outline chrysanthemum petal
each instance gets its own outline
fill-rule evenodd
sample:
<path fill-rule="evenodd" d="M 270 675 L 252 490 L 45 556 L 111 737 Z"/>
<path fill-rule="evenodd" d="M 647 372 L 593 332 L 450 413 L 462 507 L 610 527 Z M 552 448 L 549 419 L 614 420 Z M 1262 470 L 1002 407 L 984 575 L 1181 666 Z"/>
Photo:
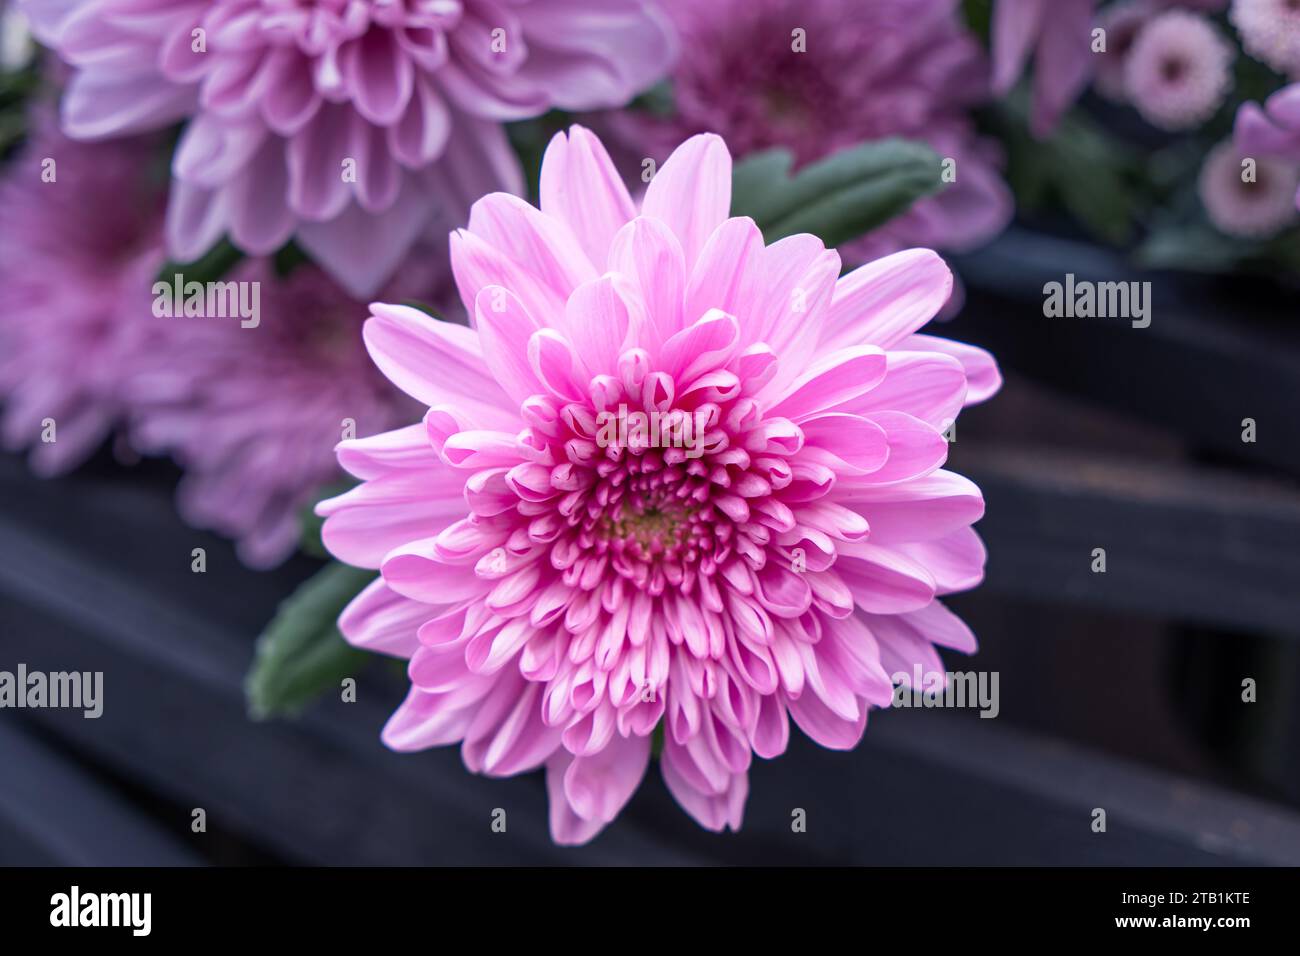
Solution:
<path fill-rule="evenodd" d="M 622 227 L 613 238 L 608 255 L 608 268 L 623 276 L 635 286 L 645 307 L 646 317 L 641 345 L 655 355 L 662 343 L 682 329 L 684 319 L 683 306 L 686 277 L 684 256 L 680 242 L 670 228 L 658 219 L 639 216 Z"/>
<path fill-rule="evenodd" d="M 501 286 L 485 286 L 478 294 L 475 303 L 477 328 L 485 362 L 496 380 L 512 401 L 519 405 L 527 398 L 544 390 L 542 383 L 538 381 L 528 362 L 528 342 L 533 333 L 539 330 L 540 326 L 517 296 Z"/>
<path fill-rule="evenodd" d="M 835 409 L 854 411 L 871 403 L 853 401 L 868 393 L 873 393 L 885 377 L 888 364 L 885 353 L 876 346 L 860 346 L 829 353 L 819 358 L 791 384 L 786 394 L 769 409 L 770 414 L 782 416 L 798 422 L 817 413 Z M 893 362 L 892 353 L 888 361 Z"/>
<path fill-rule="evenodd" d="M 644 776 L 650 757 L 650 739 L 646 737 L 614 737 L 612 742 L 596 755 L 575 757 L 564 773 L 564 793 L 575 813 L 584 819 L 605 824 L 613 821 L 634 793 Z"/>
<path fill-rule="evenodd" d="M 315 511 L 326 519 L 322 528 L 322 539 L 331 552 L 349 563 L 362 567 L 378 568 L 387 552 L 412 540 L 435 533 L 464 514 L 463 478 L 439 463 L 435 468 L 405 469 L 369 480 L 338 496 L 319 503 Z"/>
<path fill-rule="evenodd" d="M 338 625 L 342 634 L 352 646 L 405 659 L 410 658 L 420 646 L 417 635 L 420 625 L 438 612 L 438 608 L 416 602 L 395 593 L 386 585 L 381 577 L 377 578 L 355 597 L 339 617 Z"/>
<path fill-rule="evenodd" d="M 867 415 L 875 412 L 896 411 L 903 412 L 941 430 L 954 422 L 964 403 L 967 391 L 967 382 L 964 368 L 957 359 L 937 352 L 911 352 L 895 349 L 888 352 L 887 369 L 877 386 L 846 399 L 836 410 Z"/>
<path fill-rule="evenodd" d="M 940 468 L 924 477 L 911 481 L 892 484 L 880 484 L 848 478 L 837 486 L 836 501 L 864 515 L 869 524 L 871 541 L 880 544 L 930 540 L 977 522 L 984 514 L 984 501 L 978 487 L 968 479 Z"/>
<path fill-rule="evenodd" d="M 564 780 L 569 765 L 574 757 L 561 747 L 547 762 L 546 776 L 549 810 L 549 823 L 552 840 L 561 845 L 582 845 L 594 838 L 606 825 L 602 821 L 585 819 L 577 814 L 571 806 L 565 793 Z"/>
<path fill-rule="evenodd" d="M 582 126 L 573 125 L 568 131 L 555 134 L 545 154 L 540 174 L 540 205 L 542 212 L 567 223 L 597 271 L 605 268 L 614 236 L 636 215 L 636 207 L 599 139 Z"/>
<path fill-rule="evenodd" d="M 800 729 L 809 737 L 821 746 L 834 750 L 850 750 L 857 746 L 865 730 L 868 717 L 866 707 L 860 707 L 857 719 L 847 719 L 833 711 L 817 694 L 806 690 L 797 700 L 791 700 L 787 705 L 791 716 Z"/>
<path fill-rule="evenodd" d="M 375 304 L 363 330 L 365 343 L 375 363 L 395 385 L 426 405 L 449 403 L 464 407 L 485 422 L 500 421 L 509 407 L 509 399 L 491 376 L 483 358 L 478 336 L 471 330 L 435 319 L 409 306 Z"/>
<path fill-rule="evenodd" d="M 491 678 L 471 678 L 454 691 L 437 694 L 428 693 L 413 686 L 404 701 L 391 716 L 382 731 L 381 738 L 388 747 L 397 751 L 415 751 L 457 742 L 463 738 L 474 717 L 482 698 L 493 685 Z"/>
<path fill-rule="evenodd" d="M 503 193 L 493 193 L 478 200 L 471 210 L 468 231 L 508 258 L 539 284 L 549 289 L 557 300 L 565 301 L 578 286 L 596 278 L 596 271 L 566 223 L 541 212 L 518 197 Z M 518 294 L 524 294 L 525 289 L 511 288 Z"/>
<path fill-rule="evenodd" d="M 851 591 L 858 606 L 869 613 L 894 614 L 917 610 L 929 604 L 935 596 L 937 587 L 934 575 L 925 565 L 898 550 L 902 545 L 888 548 L 866 542 L 842 544 L 835 570 Z"/>
<path fill-rule="evenodd" d="M 676 149 L 651 180 L 642 205 L 642 214 L 659 219 L 671 228 L 681 243 L 687 268 L 692 270 L 700 252 L 715 229 L 728 217 L 731 201 L 731 157 L 723 140 L 714 134 L 700 134 L 689 139 Z"/>
<path fill-rule="evenodd" d="M 366 298 L 392 276 L 416 240 L 427 228 L 434 207 L 408 182 L 404 182 L 396 199 L 381 213 L 368 212 L 356 204 L 349 205 L 339 214 L 324 222 L 301 223 L 295 239 L 322 267 L 327 269 L 356 298 Z"/>
<path fill-rule="evenodd" d="M 630 302 L 626 285 L 617 274 L 610 273 L 584 283 L 573 290 L 568 300 L 561 330 L 573 345 L 587 370 L 594 374 L 612 374 L 618 370 L 618 361 L 634 323 L 634 302 Z"/>
<path fill-rule="evenodd" d="M 955 357 L 963 366 L 967 381 L 966 405 L 977 404 L 990 398 L 1001 388 L 1002 378 L 995 359 L 985 350 L 976 346 L 934 336 L 917 334 L 908 337 L 899 343 L 899 348 L 937 352 Z"/>
<path fill-rule="evenodd" d="M 952 274 L 943 259 L 931 250 L 913 249 L 894 254 L 859 267 L 838 280 L 821 334 L 820 349 L 836 349 L 859 344 L 874 344 L 886 348 L 892 347 L 932 319 L 948 300 L 952 290 Z"/>
<path fill-rule="evenodd" d="M 978 585 L 983 578 L 987 552 L 977 532 L 969 527 L 962 527 L 942 537 L 921 541 L 900 543 L 892 547 L 921 563 L 933 574 L 936 584 L 936 593 L 942 595 L 968 590 Z"/>
<path fill-rule="evenodd" d="M 441 560 L 436 551 L 437 538 L 433 537 L 409 541 L 388 553 L 379 566 L 385 581 L 394 591 L 418 601 L 429 603 L 448 603 L 484 597 L 491 589 L 491 582 L 479 578 L 472 567 L 452 565 Z"/>
<path fill-rule="evenodd" d="M 707 238 L 694 265 L 687 285 L 684 312 L 687 322 L 696 321 L 712 308 L 739 317 L 753 315 L 761 306 L 764 243 L 762 235 L 754 221 L 746 216 L 725 219 Z"/>
<path fill-rule="evenodd" d="M 436 468 L 436 454 L 430 444 L 424 424 L 416 424 L 364 438 L 343 440 L 335 449 L 340 466 L 360 480 L 377 478 L 397 470 L 425 468 Z"/>

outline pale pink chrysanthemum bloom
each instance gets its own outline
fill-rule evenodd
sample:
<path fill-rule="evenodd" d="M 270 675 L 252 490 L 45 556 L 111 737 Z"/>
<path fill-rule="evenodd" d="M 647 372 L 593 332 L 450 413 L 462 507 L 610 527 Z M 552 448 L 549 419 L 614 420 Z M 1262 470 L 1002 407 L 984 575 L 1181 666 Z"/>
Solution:
<path fill-rule="evenodd" d="M 1300 82 L 1289 86 L 1271 95 L 1262 108 L 1257 103 L 1249 102 L 1239 107 L 1234 126 L 1234 141 L 1243 156 L 1275 156 L 1284 158 L 1294 164 L 1300 164 Z M 1300 208 L 1300 190 L 1296 196 L 1296 205 Z"/>
<path fill-rule="evenodd" d="M 1234 136 L 1239 146 L 1246 152 L 1286 156 L 1300 161 L 1300 82 L 1274 92 L 1262 106 L 1253 102 L 1244 103 L 1239 109 L 1235 121 Z"/>
<path fill-rule="evenodd" d="M 160 144 L 153 137 L 138 137 L 107 144 L 84 144 L 64 138 L 52 117 L 38 112 L 32 116 L 29 139 L 0 182 L 0 207 L 5 221 L 0 229 L 0 404 L 4 446 L 11 450 L 30 449 L 30 464 L 38 474 L 57 474 L 74 467 L 100 446 L 123 415 L 122 384 L 136 369 L 138 327 L 131 317 L 149 308 L 149 285 L 163 261 L 161 226 L 163 193 L 149 176 Z"/>
<path fill-rule="evenodd" d="M 420 236 L 434 212 L 458 221 L 471 200 L 492 189 L 522 190 L 522 178 L 501 122 L 540 115 L 550 108 L 580 109 L 620 106 L 665 71 L 673 53 L 672 38 L 651 0 L 326 0 L 310 3 L 272 0 L 22 0 L 35 34 L 76 69 L 63 102 L 63 126 L 74 137 L 97 140 L 189 120 L 176 151 L 167 226 L 168 251 L 181 261 L 199 257 L 225 233 L 248 255 L 268 255 L 292 236 L 357 297 L 373 294 Z"/>
<path fill-rule="evenodd" d="M 1093 17 L 1096 0 L 996 0 L 992 21 L 993 88 L 999 95 L 1008 93 L 1023 73 L 1032 53 L 1034 72 L 1030 124 L 1032 133 L 1041 139 L 1049 136 L 1064 113 L 1085 90 L 1097 64 L 1091 49 Z"/>
<path fill-rule="evenodd" d="M 332 447 L 345 435 L 370 436 L 416 419 L 421 409 L 387 381 L 356 343 L 367 309 L 316 267 L 302 264 L 284 277 L 277 276 L 271 259 L 253 259 L 240 263 L 220 280 L 242 284 L 246 304 L 256 292 L 257 315 L 157 316 L 146 310 L 134 319 L 149 326 L 130 379 L 123 387 L 130 413 L 130 443 L 143 454 L 172 456 L 184 472 L 177 494 L 178 509 L 187 523 L 236 539 L 239 557 L 251 568 L 279 564 L 299 546 L 301 515 L 322 487 L 342 479 Z M 391 296 L 436 300 L 440 282 L 452 293 L 449 276 L 442 280 L 431 251 L 402 266 L 400 284 L 385 291 Z"/>
<path fill-rule="evenodd" d="M 1293 0 L 1234 0 L 1228 17 L 1239 33 L 1242 44 L 1247 53 L 1278 71 L 1294 76 L 1300 74 L 1300 5 Z"/>
<path fill-rule="evenodd" d="M 1097 14 L 1096 27 L 1105 30 L 1105 52 L 1094 52 L 1096 64 L 1093 86 L 1100 95 L 1117 102 L 1127 102 L 1128 96 L 1125 81 L 1125 62 L 1136 36 L 1151 18 L 1170 8 L 1196 9 L 1206 12 L 1216 12 L 1225 9 L 1229 0 L 1119 0 L 1102 8 Z"/>
<path fill-rule="evenodd" d="M 670 115 L 623 114 L 612 122 L 628 149 L 661 160 L 688 136 L 709 130 L 722 136 L 738 157 L 777 146 L 791 150 L 798 167 L 861 142 L 895 136 L 927 143 L 942 157 L 955 160 L 956 178 L 946 188 L 839 250 L 854 264 L 917 245 L 966 252 L 990 240 L 1005 228 L 1014 210 L 1011 195 L 999 173 L 1001 154 L 996 144 L 977 135 L 969 113 L 989 99 L 987 60 L 976 37 L 962 25 L 957 0 L 884 0 L 864 4 L 848 0 L 674 0 L 665 6 L 681 39 L 682 51 L 672 75 L 674 109 Z"/>
<path fill-rule="evenodd" d="M 1098 93 L 1113 101 L 1125 101 L 1127 97 L 1124 75 L 1126 59 L 1136 37 L 1142 28 L 1160 9 L 1156 0 L 1123 0 L 1105 8 L 1098 14 L 1097 26 L 1106 31 L 1106 51 L 1096 55 L 1097 61 L 1094 86 Z"/>
<path fill-rule="evenodd" d="M 1300 185 L 1300 171 L 1294 162 L 1267 156 L 1253 157 L 1253 179 L 1244 179 L 1243 154 L 1230 139 L 1219 144 L 1206 156 L 1198 180 L 1199 195 L 1212 223 L 1225 234 L 1242 238 L 1265 239 L 1275 235 L 1295 221 L 1297 189 Z"/>
<path fill-rule="evenodd" d="M 354 645 L 410 658 L 411 691 L 382 733 L 388 746 L 404 751 L 457 743 L 470 770 L 500 777 L 546 767 L 553 837 L 564 844 L 586 842 L 619 813 L 647 771 L 655 728 L 662 727 L 661 775 L 682 807 L 710 830 L 740 826 L 752 757 L 777 757 L 787 746 L 790 719 L 823 746 L 845 750 L 858 743 L 871 708 L 890 704 L 895 671 L 943 671 L 935 645 L 973 651 L 973 635 L 937 598 L 980 582 L 986 552 L 971 526 L 983 513 L 982 495 L 970 481 L 942 469 L 948 447 L 941 431 L 965 404 L 991 396 L 1001 382 L 993 359 L 980 349 L 915 333 L 948 299 L 952 276 L 936 253 L 911 249 L 840 276 L 840 256 L 809 234 L 766 245 L 752 219 L 728 218 L 732 160 L 719 136 L 689 138 L 661 167 L 637 206 L 594 135 L 577 126 L 551 142 L 540 175 L 540 211 L 507 194 L 481 198 L 451 245 L 452 270 L 476 325 L 462 328 L 401 306 L 376 304 L 364 332 L 370 355 L 393 382 L 430 408 L 422 424 L 339 446 L 339 462 L 363 484 L 319 506 L 326 545 L 340 560 L 382 572 L 342 615 L 339 627 Z"/>
<path fill-rule="evenodd" d="M 1149 21 L 1138 34 L 1125 61 L 1125 84 L 1130 102 L 1149 123 L 1167 130 L 1180 130 L 1196 126 L 1210 117 L 1224 101 L 1232 82 L 1231 68 L 1235 54 L 1232 46 L 1205 16 L 1180 10 L 1171 10 Z"/>
<path fill-rule="evenodd" d="M 301 513 L 322 485 L 342 479 L 332 449 L 351 418 L 357 435 L 373 434 L 414 418 L 419 408 L 384 379 L 355 344 L 366 310 L 314 266 L 301 266 L 284 280 L 275 276 L 268 260 L 246 261 L 221 280 L 259 283 L 260 324 L 242 329 L 240 317 L 159 318 L 152 314 L 153 286 L 165 261 L 162 239 L 165 177 L 160 177 L 163 143 L 154 135 L 91 144 L 64 137 L 51 115 L 34 113 L 29 141 L 0 181 L 0 202 L 5 218 L 0 234 L 0 420 L 5 448 L 29 450 L 32 469 L 43 475 L 62 473 L 78 465 L 120 427 L 136 453 L 173 455 L 185 470 L 177 502 L 187 522 L 237 538 L 239 554 L 250 566 L 265 567 L 285 558 L 297 546 Z M 451 284 L 432 251 L 405 264 L 393 294 L 437 300 L 439 288 Z"/>

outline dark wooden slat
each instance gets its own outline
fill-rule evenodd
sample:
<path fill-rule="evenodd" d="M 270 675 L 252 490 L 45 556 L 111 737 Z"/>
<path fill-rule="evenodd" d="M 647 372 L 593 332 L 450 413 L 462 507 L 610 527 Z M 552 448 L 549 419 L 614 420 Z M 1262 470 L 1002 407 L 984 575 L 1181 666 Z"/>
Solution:
<path fill-rule="evenodd" d="M 1211 469 L 1181 468 L 1028 449 L 959 444 L 953 455 L 954 466 L 974 479 L 984 491 L 988 513 L 979 527 L 991 552 L 985 588 L 991 592 L 1031 598 L 1072 601 L 1105 608 L 1131 610 L 1169 618 L 1300 637 L 1300 492 L 1288 483 L 1253 479 Z M 1107 572 L 1091 572 L 1093 548 L 1106 550 Z"/>
<path fill-rule="evenodd" d="M 1083 827 L 1089 840 L 1101 843 L 1117 835 L 1125 842 L 1137 833 L 1149 837 L 1163 834 L 1178 845 L 1195 847 L 1209 855 L 1244 863 L 1294 866 L 1300 864 L 1300 817 L 1292 811 L 1155 770 L 1026 733 L 1007 726 L 991 727 L 995 721 L 957 718 L 938 711 L 899 711 L 881 715 L 876 744 L 936 763 L 953 773 L 1015 789 L 1023 801 L 1040 797 L 1067 828 Z M 1107 834 L 1094 834 L 1087 827 L 1094 807 L 1107 810 Z M 1067 847 L 1079 844 L 1079 835 L 1072 832 L 1056 862 L 1069 862 Z M 1042 855 L 1051 858 L 1050 847 Z"/>
<path fill-rule="evenodd" d="M 350 746 L 361 706 L 328 705 L 302 725 L 241 726 L 239 713 L 171 674 L 154 672 L 148 663 L 109 652 L 102 663 L 123 668 L 111 681 L 132 697 L 148 694 L 149 706 L 107 711 L 94 732 L 63 714 L 41 714 L 46 725 L 172 798 L 205 806 L 221 823 L 258 838 L 293 861 L 337 863 L 657 863 L 789 861 L 884 864 L 1271 864 L 1300 862 L 1300 823 L 1292 813 L 1059 744 L 1040 742 L 994 722 L 919 712 L 877 714 L 858 752 L 831 754 L 798 739 L 781 760 L 755 765 L 745 827 L 740 834 L 720 837 L 700 832 L 673 806 L 657 781 L 648 781 L 623 818 L 592 846 L 574 852 L 548 846 L 543 795 L 536 779 L 489 781 L 466 775 L 454 750 L 407 758 L 385 753 L 368 733 L 361 751 Z M 496 805 L 509 809 L 510 835 L 488 835 L 487 818 Z M 1093 834 L 1087 826 L 1093 806 L 1107 808 L 1109 833 Z M 796 807 L 808 811 L 810 833 L 789 832 L 790 813 Z M 98 664 L 85 647 L 76 656 Z"/>
<path fill-rule="evenodd" d="M 98 536 L 129 541 L 132 527 L 157 518 L 158 503 L 145 494 L 118 497 L 112 510 L 98 508 L 89 481 L 80 495 L 64 497 L 67 521 L 55 528 L 0 518 L 0 611 L 12 636 L 3 653 L 43 669 L 104 669 L 106 714 L 95 722 L 48 710 L 33 714 L 49 731 L 111 763 L 140 784 L 184 806 L 202 806 L 224 827 L 248 836 L 292 861 L 336 863 L 691 863 L 700 862 L 963 863 L 1159 863 L 1296 862 L 1296 815 L 1058 744 L 1035 750 L 1000 721 L 964 721 L 915 712 L 876 715 L 859 750 L 836 755 L 796 739 L 783 759 L 755 764 L 744 831 L 721 837 L 703 832 L 677 810 L 659 781 L 647 781 L 619 822 L 591 846 L 576 851 L 554 848 L 548 838 L 540 779 L 486 780 L 465 774 L 455 750 L 403 757 L 385 752 L 375 738 L 398 692 L 381 681 L 363 682 L 360 703 L 325 702 L 302 722 L 249 725 L 239 685 L 251 650 L 251 635 L 227 624 L 232 598 L 270 603 L 277 577 L 234 571 L 211 579 L 205 600 L 160 587 L 189 532 L 179 527 L 152 529 L 148 548 L 122 550 L 122 560 L 108 563 L 88 556 L 78 542 L 92 523 Z M 1180 819 L 1167 805 L 1180 792 L 1211 808 L 1205 817 Z M 1088 809 L 1101 805 L 1111 814 L 1111 831 L 1101 837 L 1088 830 Z M 1091 790 L 1045 786 L 1035 776 L 1039 766 L 1059 780 L 1102 782 Z M 487 824 L 493 807 L 508 809 L 509 834 L 492 834 Z M 809 833 L 790 832 L 790 812 L 797 806 L 809 811 Z M 1241 819 L 1271 836 L 1263 845 L 1237 836 Z M 225 567 L 226 553 L 215 550 L 209 567 Z"/>
<path fill-rule="evenodd" d="M 201 858 L 176 837 L 129 805 L 92 775 L 25 733 L 14 714 L 6 710 L 0 723 L 0 767 L 4 768 L 0 791 L 0 865 L 103 866 L 185 866 L 201 864 Z"/>
<path fill-rule="evenodd" d="M 1035 380 L 1115 408 L 1123 413 L 1168 427 L 1199 445 L 1245 461 L 1281 467 L 1300 475 L 1300 335 L 1293 302 L 1271 301 L 1258 292 L 1255 301 L 1244 300 L 1245 283 L 1136 270 L 1114 252 L 1087 244 L 1011 228 L 993 244 L 954 261 L 967 286 L 967 301 L 960 315 L 938 333 L 980 344 L 994 351 L 1002 365 Z M 1044 283 L 1064 281 L 1066 272 L 1086 281 L 1151 281 L 1154 300 L 1151 326 L 1136 330 L 1124 319 L 1047 318 L 1043 315 Z M 1241 442 L 1242 419 L 1250 417 L 1258 422 L 1257 443 Z"/>
<path fill-rule="evenodd" d="M 376 739 L 389 705 L 366 692 L 355 706 L 340 704 L 327 733 L 319 717 L 299 723 L 250 724 L 243 706 L 242 677 L 252 650 L 251 636 L 220 632 L 198 616 L 190 616 L 108 568 L 90 567 L 41 541 L 21 538 L 0 522 L 0 554 L 26 553 L 26 562 L 0 574 L 1 611 L 13 625 L 14 638 L 6 643 L 5 654 L 39 669 L 103 670 L 105 713 L 96 722 L 53 711 L 29 712 L 42 724 L 131 773 L 134 778 L 172 800 L 203 808 L 223 825 L 257 839 L 293 860 L 327 863 L 432 863 L 451 857 L 463 863 L 496 850 L 488 824 L 493 807 L 506 807 L 516 837 L 509 840 L 514 862 L 539 863 L 550 854 L 543 811 L 532 780 L 494 781 L 465 776 L 455 753 L 443 752 L 424 760 L 387 753 Z M 662 862 L 656 847 L 630 837 L 618 849 Z M 613 862 L 604 851 L 596 850 L 592 862 Z"/>

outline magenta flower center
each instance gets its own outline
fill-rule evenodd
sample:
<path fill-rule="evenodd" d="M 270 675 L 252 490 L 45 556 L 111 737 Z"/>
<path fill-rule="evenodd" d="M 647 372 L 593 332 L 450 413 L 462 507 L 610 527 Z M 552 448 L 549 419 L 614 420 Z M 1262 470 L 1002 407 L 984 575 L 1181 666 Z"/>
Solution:
<path fill-rule="evenodd" d="M 529 534 L 534 541 L 551 539 L 550 564 L 562 573 L 566 585 L 590 592 L 612 574 L 655 597 L 671 587 L 690 595 L 736 553 L 761 564 L 763 551 L 771 542 L 772 524 L 784 525 L 782 518 L 751 512 L 750 499 L 761 498 L 768 513 L 784 510 L 769 498 L 775 483 L 789 483 L 790 470 L 778 453 L 753 456 L 747 448 L 766 450 L 758 405 L 739 396 L 740 386 L 733 373 L 719 372 L 716 384 L 703 397 L 698 388 L 688 405 L 673 403 L 674 381 L 662 372 L 646 374 L 643 353 L 630 352 L 623 356 L 624 383 L 602 375 L 591 387 L 601 404 L 575 403 L 560 407 L 550 436 L 534 426 L 525 442 L 553 450 L 556 464 L 548 470 L 529 465 L 512 470 L 513 482 L 527 510 L 546 508 L 533 521 Z M 562 493 L 544 502 L 530 501 L 550 488 Z"/>

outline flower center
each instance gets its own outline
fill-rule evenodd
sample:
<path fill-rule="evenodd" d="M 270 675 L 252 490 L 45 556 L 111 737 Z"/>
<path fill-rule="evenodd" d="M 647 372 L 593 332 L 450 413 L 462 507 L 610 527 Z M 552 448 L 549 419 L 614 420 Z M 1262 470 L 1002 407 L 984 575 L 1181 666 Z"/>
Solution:
<path fill-rule="evenodd" d="M 701 558 L 713 554 L 718 536 L 718 518 L 726 519 L 709 506 L 710 488 L 700 473 L 707 473 L 703 465 L 666 464 L 659 448 L 631 446 L 621 463 L 603 462 L 596 468 L 601 475 L 592 489 L 588 510 L 597 510 L 586 534 L 579 535 L 579 542 L 591 555 L 608 560 L 610 569 L 638 587 L 657 591 L 665 584 L 680 584 L 685 571 L 698 568 Z"/>
<path fill-rule="evenodd" d="M 662 507 L 655 504 L 636 503 L 619 509 L 617 516 L 608 517 L 601 525 L 607 539 L 616 551 L 626 551 L 642 559 L 649 559 L 669 552 L 675 553 L 684 540 L 689 519 L 683 511 L 666 504 Z"/>

